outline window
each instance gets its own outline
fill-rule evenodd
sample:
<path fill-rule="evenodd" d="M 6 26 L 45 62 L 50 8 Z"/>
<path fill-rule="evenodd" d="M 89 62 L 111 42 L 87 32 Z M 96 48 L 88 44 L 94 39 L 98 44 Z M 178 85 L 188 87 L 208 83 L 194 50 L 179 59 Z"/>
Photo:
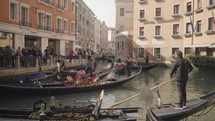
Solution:
<path fill-rule="evenodd" d="M 201 32 L 202 21 L 200 20 L 199 19 L 196 23 L 196 32 Z"/>
<path fill-rule="evenodd" d="M 185 54 L 191 54 L 191 48 L 185 48 L 184 53 Z"/>
<path fill-rule="evenodd" d="M 123 41 L 121 41 L 121 48 L 122 46 L 121 50 L 124 50 L 125 48 L 125 42 Z"/>
<path fill-rule="evenodd" d="M 120 16 L 124 16 L 124 8 L 120 8 Z"/>
<path fill-rule="evenodd" d="M 38 29 L 43 29 L 43 13 L 39 12 L 38 13 Z"/>
<path fill-rule="evenodd" d="M 28 8 L 27 8 L 23 6 L 21 8 L 21 22 L 23 26 L 29 26 L 28 13 Z"/>
<path fill-rule="evenodd" d="M 161 15 L 161 8 L 156 8 L 156 12 L 155 15 L 156 17 L 160 17 Z"/>
<path fill-rule="evenodd" d="M 16 15 L 18 14 L 17 11 L 18 13 L 17 4 L 16 3 L 12 3 L 11 1 L 10 6 L 10 19 L 14 20 L 18 20 L 18 16 Z"/>
<path fill-rule="evenodd" d="M 179 49 L 180 48 L 172 48 L 172 54 L 175 54 Z"/>
<path fill-rule="evenodd" d="M 155 26 L 155 35 L 160 35 L 161 34 L 160 30 L 161 32 L 161 26 Z"/>
<path fill-rule="evenodd" d="M 209 0 L 209 5 L 214 5 L 215 4 L 215 0 Z"/>
<path fill-rule="evenodd" d="M 144 56 L 144 48 L 139 48 L 139 56 Z"/>
<path fill-rule="evenodd" d="M 119 50 L 120 46 L 119 47 L 119 42 L 117 42 L 117 50 Z"/>
<path fill-rule="evenodd" d="M 60 33 L 62 32 L 62 22 L 61 18 L 57 18 L 57 32 Z"/>
<path fill-rule="evenodd" d="M 47 32 L 48 31 L 52 31 L 52 20 L 51 15 L 47 15 L 46 18 L 47 19 L 46 22 L 47 20 L 46 27 Z"/>
<path fill-rule="evenodd" d="M 68 21 L 66 20 L 64 20 L 64 31 L 68 31 Z"/>
<path fill-rule="evenodd" d="M 189 22 L 190 23 L 186 23 L 186 33 L 191 33 L 191 23 Z"/>
<path fill-rule="evenodd" d="M 144 27 L 140 27 L 139 30 L 139 36 L 144 36 Z"/>
<path fill-rule="evenodd" d="M 201 9 L 202 7 L 202 0 L 197 0 L 197 9 Z"/>
<path fill-rule="evenodd" d="M 75 23 L 73 22 L 71 22 L 71 32 L 74 33 L 75 33 Z"/>
<path fill-rule="evenodd" d="M 75 12 L 75 3 L 73 1 L 71 4 L 71 11 L 74 12 Z"/>
<path fill-rule="evenodd" d="M 160 48 L 154 48 L 154 56 L 158 58 L 160 58 Z"/>
<path fill-rule="evenodd" d="M 178 35 L 179 33 L 179 24 L 173 24 L 173 35 Z"/>
<path fill-rule="evenodd" d="M 213 17 L 212 17 L 208 19 L 208 30 L 213 30 L 213 28 L 215 28 L 214 25 L 215 27 L 215 22 L 213 21 Z M 215 29 L 214 29 L 214 30 L 215 30 Z"/>
<path fill-rule="evenodd" d="M 57 8 L 61 10 L 63 10 L 62 1 L 63 0 L 58 0 L 58 3 Z"/>
<path fill-rule="evenodd" d="M 124 31 L 124 26 L 120 26 L 119 29 L 120 33 L 122 31 Z"/>
<path fill-rule="evenodd" d="M 192 2 L 188 2 L 186 6 L 186 12 L 192 12 Z"/>
<path fill-rule="evenodd" d="M 174 15 L 178 15 L 179 13 L 179 8 L 180 10 L 179 6 L 180 7 L 179 5 L 174 5 L 173 8 L 173 13 Z"/>
<path fill-rule="evenodd" d="M 140 18 L 145 18 L 145 10 L 140 10 Z"/>
<path fill-rule="evenodd" d="M 68 9 L 68 0 L 64 0 L 64 8 L 67 9 Z"/>

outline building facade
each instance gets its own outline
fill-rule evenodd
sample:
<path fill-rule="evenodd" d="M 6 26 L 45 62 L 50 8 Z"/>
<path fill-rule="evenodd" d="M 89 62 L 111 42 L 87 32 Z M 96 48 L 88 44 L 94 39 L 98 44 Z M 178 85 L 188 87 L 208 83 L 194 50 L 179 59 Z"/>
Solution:
<path fill-rule="evenodd" d="M 76 46 L 82 48 L 80 49 L 87 50 L 88 48 L 92 50 L 93 50 L 95 45 L 94 46 L 95 42 L 95 16 L 93 12 L 91 10 L 85 3 L 83 0 L 76 0 L 77 8 L 77 27 L 76 25 L 77 32 L 76 30 L 77 37 L 77 41 Z"/>
<path fill-rule="evenodd" d="M 101 55 L 101 33 L 100 35 L 101 29 L 101 21 L 99 20 L 95 17 L 95 22 L 94 20 L 95 24 L 94 23 L 95 27 L 95 41 L 94 52 L 96 52 L 100 57 Z"/>
<path fill-rule="evenodd" d="M 113 28 L 109 27 L 108 36 L 108 53 L 111 53 L 112 55 L 116 55 L 116 52 L 115 54 L 116 50 L 116 32 L 115 28 Z"/>
<path fill-rule="evenodd" d="M 134 29 L 134 33 L 133 37 L 134 45 L 135 50 L 139 57 L 144 56 L 147 52 L 151 59 L 157 59 L 163 61 L 169 61 L 169 58 L 174 54 L 176 50 L 181 49 L 185 54 L 208 55 L 214 55 L 214 49 L 209 47 L 211 43 L 215 43 L 214 25 L 212 20 L 213 16 L 212 12 L 215 6 L 214 0 L 183 0 L 185 1 L 171 0 L 138 0 L 134 2 L 134 23 L 133 21 Z"/>
<path fill-rule="evenodd" d="M 116 55 L 120 55 L 122 57 L 126 57 L 128 53 L 133 53 L 133 48 L 132 50 L 133 42 L 133 21 L 134 7 L 133 9 L 134 1 L 136 0 L 115 0 L 116 8 Z"/>
<path fill-rule="evenodd" d="M 108 47 L 108 28 L 104 21 L 102 22 L 100 28 L 101 26 L 101 32 L 100 30 L 101 38 L 100 37 L 101 40 L 101 53 L 104 54 L 105 54 Z"/>
<path fill-rule="evenodd" d="M 5 43 L 16 49 L 19 47 L 24 48 L 29 48 L 36 47 L 40 48 L 43 52 L 47 46 L 55 53 L 61 55 L 68 55 L 70 49 L 73 48 L 75 40 L 75 22 L 76 18 L 75 14 L 75 0 L 30 0 L 32 1 L 26 0 L 19 1 L 17 0 L 6 0 L 1 2 L 0 13 L 0 31 L 3 35 L 8 34 L 7 39 L 9 39 L 8 43 Z"/>

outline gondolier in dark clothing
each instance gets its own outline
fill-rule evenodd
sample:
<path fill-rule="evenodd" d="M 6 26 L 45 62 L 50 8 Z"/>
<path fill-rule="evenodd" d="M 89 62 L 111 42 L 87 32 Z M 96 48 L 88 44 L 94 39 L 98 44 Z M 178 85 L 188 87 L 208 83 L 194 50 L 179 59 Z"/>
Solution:
<path fill-rule="evenodd" d="M 126 64 L 128 75 L 129 76 L 131 76 L 131 72 L 132 60 L 131 54 L 129 53 L 126 60 Z"/>
<path fill-rule="evenodd" d="M 188 80 L 188 76 L 189 72 L 190 72 L 194 69 L 193 68 L 191 64 L 188 60 L 183 58 L 183 54 L 179 49 L 176 53 L 178 57 L 177 60 L 176 60 L 174 65 L 170 74 L 171 79 L 174 73 L 175 74 L 176 82 L 177 80 L 177 85 L 179 96 L 179 103 L 178 107 L 174 108 L 176 109 L 180 109 L 178 110 L 186 108 L 186 85 Z"/>

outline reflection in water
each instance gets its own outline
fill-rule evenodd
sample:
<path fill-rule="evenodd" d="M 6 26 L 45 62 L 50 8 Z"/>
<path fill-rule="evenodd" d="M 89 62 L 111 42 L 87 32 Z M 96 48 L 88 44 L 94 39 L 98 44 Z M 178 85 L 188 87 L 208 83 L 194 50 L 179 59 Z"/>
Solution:
<path fill-rule="evenodd" d="M 105 90 L 105 94 L 103 102 L 101 107 L 107 107 L 117 102 L 121 101 L 134 95 L 140 92 L 144 84 L 145 85 L 151 88 L 166 81 L 170 81 L 170 75 L 169 77 L 170 69 L 168 68 L 161 68 L 157 67 L 147 72 L 143 72 L 131 81 L 121 86 L 111 89 Z M 206 71 L 208 70 L 200 71 L 195 68 L 190 74 L 190 78 L 188 82 L 187 88 L 188 100 L 191 99 L 196 98 L 205 94 L 215 89 L 215 85 L 213 77 L 214 71 Z M 78 93 L 74 94 L 54 95 L 61 103 L 71 105 L 85 105 L 91 103 L 95 103 L 96 99 L 99 95 L 101 91 L 92 91 L 94 92 Z M 42 98 L 44 101 L 48 101 L 51 96 L 15 96 L 17 97 L 1 95 L 0 106 L 23 107 L 31 107 L 34 102 Z M 178 98 L 175 81 L 169 83 L 158 88 L 161 95 L 162 103 L 173 103 L 178 102 Z M 213 109 L 207 114 L 199 118 L 197 117 L 190 116 L 187 121 L 214 121 L 215 117 L 215 109 Z M 142 102 L 138 96 L 117 106 L 118 107 L 141 107 Z M 153 93 L 154 96 L 153 105 L 157 105 L 157 97 L 156 90 L 154 90 Z M 108 63 L 104 61 L 102 65 L 106 64 Z M 99 68 L 103 68 L 100 65 Z M 98 63 L 98 65 L 100 64 L 102 63 Z"/>

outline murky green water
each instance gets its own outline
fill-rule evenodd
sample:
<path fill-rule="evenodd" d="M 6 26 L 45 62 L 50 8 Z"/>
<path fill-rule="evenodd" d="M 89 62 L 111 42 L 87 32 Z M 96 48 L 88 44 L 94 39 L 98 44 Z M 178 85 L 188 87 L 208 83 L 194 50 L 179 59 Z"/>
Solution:
<path fill-rule="evenodd" d="M 142 72 L 138 77 L 122 86 L 111 89 L 105 90 L 105 96 L 103 102 L 102 107 L 107 107 L 115 103 L 125 99 L 139 93 L 143 86 L 146 85 L 153 88 L 156 84 L 165 82 L 170 80 L 169 74 L 171 69 L 167 68 L 162 68 L 157 67 L 147 72 Z M 214 70 L 210 70 L 208 69 L 199 71 L 196 67 L 190 74 L 190 79 L 188 83 L 187 88 L 188 100 L 191 99 L 196 98 L 205 94 L 215 89 Z M 96 91 L 92 92 L 88 92 L 84 93 L 74 94 L 54 95 L 61 103 L 71 105 L 79 105 L 89 103 L 95 103 L 96 99 L 100 92 L 101 91 Z M 31 107 L 34 102 L 40 99 L 45 99 L 43 100 L 48 101 L 51 95 L 49 96 L 33 96 L 35 95 L 21 97 L 19 96 L 13 97 L 15 96 L 7 96 L 1 95 L 0 106 L 21 107 Z M 162 99 L 162 103 L 174 103 L 178 101 L 176 86 L 174 82 L 172 82 L 167 84 L 160 87 L 159 89 Z M 196 117 L 192 116 L 188 117 L 187 121 L 215 121 L 215 107 L 210 112 L 205 115 L 200 117 Z M 138 97 L 137 97 L 125 102 L 116 107 L 141 107 L 143 101 Z M 154 95 L 153 105 L 157 104 L 157 97 L 154 91 L 153 93 Z"/>

